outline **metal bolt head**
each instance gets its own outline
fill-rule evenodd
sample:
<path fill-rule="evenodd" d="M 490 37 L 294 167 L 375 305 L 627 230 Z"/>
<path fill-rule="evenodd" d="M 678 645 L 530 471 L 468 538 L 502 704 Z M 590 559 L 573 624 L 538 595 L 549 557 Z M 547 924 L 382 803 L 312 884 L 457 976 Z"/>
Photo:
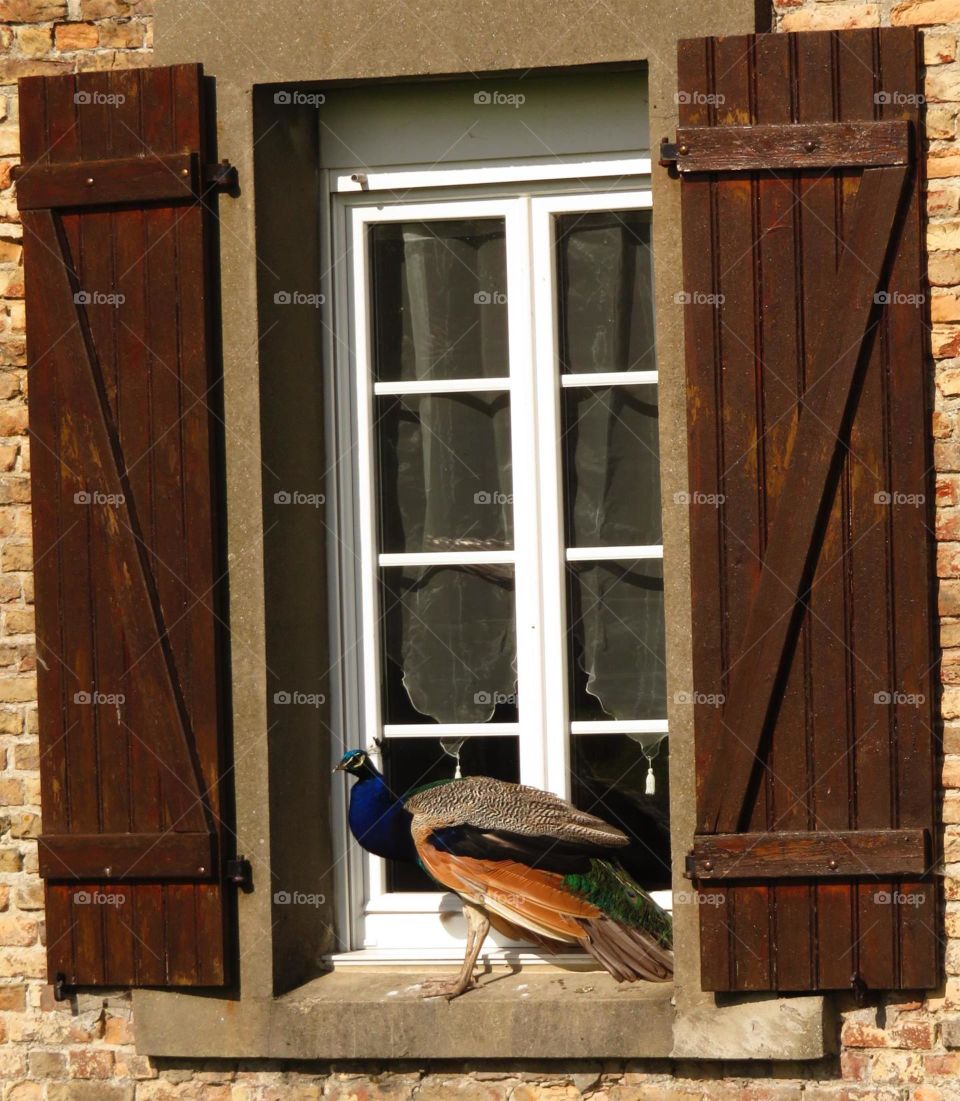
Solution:
<path fill-rule="evenodd" d="M 184 178 L 188 178 L 190 174 L 189 168 L 185 167 L 180 170 L 180 176 Z"/>
<path fill-rule="evenodd" d="M 87 177 L 84 182 L 86 186 L 94 186 L 94 177 Z"/>
<path fill-rule="evenodd" d="M 812 139 L 808 139 L 804 144 L 804 148 L 806 152 L 811 153 L 817 149 L 818 143 Z"/>
<path fill-rule="evenodd" d="M 708 860 L 703 863 L 704 870 L 709 872 L 713 870 L 714 866 L 713 861 Z"/>
<path fill-rule="evenodd" d="M 106 866 L 103 870 L 104 875 L 109 877 L 112 873 L 112 866 Z"/>
<path fill-rule="evenodd" d="M 205 866 L 199 866 L 198 869 L 198 874 L 205 874 L 206 870 Z"/>
<path fill-rule="evenodd" d="M 688 144 L 682 144 L 678 146 L 677 151 L 679 155 L 685 156 L 689 154 L 690 150 Z"/>
<path fill-rule="evenodd" d="M 838 866 L 836 859 L 831 859 L 828 866 L 832 870 L 837 870 Z"/>

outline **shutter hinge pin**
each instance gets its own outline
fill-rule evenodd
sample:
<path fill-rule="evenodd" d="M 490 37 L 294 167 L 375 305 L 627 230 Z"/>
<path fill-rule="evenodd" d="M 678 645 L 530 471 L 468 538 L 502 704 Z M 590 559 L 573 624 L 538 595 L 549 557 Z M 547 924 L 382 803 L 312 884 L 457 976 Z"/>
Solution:
<path fill-rule="evenodd" d="M 859 972 L 855 972 L 851 977 L 850 981 L 856 1004 L 861 1007 L 866 1004 L 868 988 L 864 980 Z"/>
<path fill-rule="evenodd" d="M 678 146 L 675 142 L 670 142 L 668 138 L 664 136 L 661 140 L 659 152 L 659 165 L 663 167 L 670 167 L 676 164 L 680 150 Z M 685 156 L 689 149 L 683 146 L 683 153 Z"/>
<path fill-rule="evenodd" d="M 253 888 L 252 875 L 252 867 L 250 861 L 241 855 L 225 862 L 225 872 L 227 881 L 232 883 L 242 890 L 247 891 Z"/>
<path fill-rule="evenodd" d="M 55 977 L 53 987 L 54 1001 L 61 1002 L 69 1000 L 70 996 L 70 991 L 66 981 L 66 977 L 62 972 L 58 972 Z"/>
<path fill-rule="evenodd" d="M 220 190 L 230 192 L 235 192 L 239 185 L 237 168 L 231 165 L 229 161 L 225 159 L 219 163 L 203 165 L 203 181 L 205 189 Z"/>

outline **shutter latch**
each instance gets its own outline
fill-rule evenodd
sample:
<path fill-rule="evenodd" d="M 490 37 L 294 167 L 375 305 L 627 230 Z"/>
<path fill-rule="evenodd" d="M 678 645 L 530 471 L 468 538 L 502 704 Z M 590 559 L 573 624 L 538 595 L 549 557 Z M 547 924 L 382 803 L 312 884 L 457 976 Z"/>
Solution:
<path fill-rule="evenodd" d="M 225 873 L 227 881 L 232 883 L 245 892 L 253 889 L 252 877 L 252 867 L 250 861 L 242 856 L 225 861 Z"/>

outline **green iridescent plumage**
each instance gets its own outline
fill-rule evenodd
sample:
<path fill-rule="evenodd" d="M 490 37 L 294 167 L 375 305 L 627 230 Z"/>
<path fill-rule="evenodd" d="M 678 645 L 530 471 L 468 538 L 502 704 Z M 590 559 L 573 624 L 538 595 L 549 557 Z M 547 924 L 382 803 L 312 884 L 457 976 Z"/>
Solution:
<path fill-rule="evenodd" d="M 591 859 L 589 873 L 568 873 L 564 878 L 565 886 L 602 910 L 605 915 L 625 925 L 642 929 L 654 937 L 665 948 L 672 948 L 672 920 L 629 875 L 626 871 L 602 859 Z"/>

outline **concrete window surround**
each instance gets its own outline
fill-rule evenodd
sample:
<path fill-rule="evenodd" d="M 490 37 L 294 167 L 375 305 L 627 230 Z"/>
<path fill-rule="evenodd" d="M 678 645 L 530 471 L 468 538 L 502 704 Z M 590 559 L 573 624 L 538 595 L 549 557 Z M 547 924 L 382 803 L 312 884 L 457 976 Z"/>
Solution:
<path fill-rule="evenodd" d="M 284 687 L 321 683 L 329 668 L 323 515 L 314 508 L 278 512 L 272 495 L 283 488 L 315 492 L 324 472 L 317 441 L 323 438 L 323 338 L 313 317 L 266 325 L 274 288 L 313 286 L 321 264 L 316 229 L 319 152 L 315 108 L 305 105 L 314 122 L 271 129 L 263 126 L 264 87 L 471 77 L 647 62 L 651 143 L 675 129 L 676 39 L 754 30 L 754 1 L 612 0 L 594 8 L 569 0 L 521 4 L 500 0 L 453 0 L 425 5 L 369 0 L 343 7 L 316 0 L 167 0 L 157 15 L 156 64 L 200 61 L 216 83 L 218 147 L 239 169 L 241 193 L 220 203 L 220 238 L 233 765 L 238 850 L 252 861 L 254 889 L 237 897 L 240 970 L 235 990 L 192 993 L 146 990 L 133 993 L 138 1051 L 154 1056 L 318 1059 L 662 1057 L 806 1060 L 831 1052 L 835 1036 L 829 1000 L 816 996 L 721 999 L 700 992 L 697 906 L 675 904 L 676 971 L 674 984 L 619 987 L 607 974 L 532 967 L 516 974 L 499 967 L 476 990 L 451 1003 L 421 1000 L 408 991 L 424 969 L 321 972 L 321 959 L 332 947 L 333 856 L 328 826 L 329 768 L 325 715 L 311 707 L 282 709 L 310 714 L 277 714 L 272 696 Z M 656 314 L 660 382 L 668 671 L 668 699 L 689 688 L 691 627 L 686 510 L 673 496 L 687 489 L 682 317 L 672 298 L 680 286 L 679 187 L 656 168 L 653 177 Z M 676 898 L 690 889 L 680 872 L 695 826 L 692 709 L 670 704 L 671 811 Z M 274 891 L 297 890 L 327 897 L 321 907 L 276 905 Z"/>

